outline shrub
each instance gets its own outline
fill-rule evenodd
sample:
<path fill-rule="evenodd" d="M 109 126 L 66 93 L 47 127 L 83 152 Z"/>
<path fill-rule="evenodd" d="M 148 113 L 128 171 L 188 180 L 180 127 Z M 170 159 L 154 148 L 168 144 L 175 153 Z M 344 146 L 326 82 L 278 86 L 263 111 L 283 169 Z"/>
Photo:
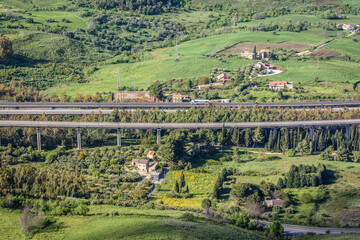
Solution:
<path fill-rule="evenodd" d="M 187 213 L 183 213 L 180 217 L 180 219 L 184 220 L 185 221 L 195 222 L 196 218 L 195 217 L 192 213 L 186 212 Z"/>

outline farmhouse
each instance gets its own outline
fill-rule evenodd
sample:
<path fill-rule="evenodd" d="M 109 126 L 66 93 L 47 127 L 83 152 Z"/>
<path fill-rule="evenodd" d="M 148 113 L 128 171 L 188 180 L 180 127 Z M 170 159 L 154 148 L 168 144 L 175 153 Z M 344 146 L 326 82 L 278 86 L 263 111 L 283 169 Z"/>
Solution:
<path fill-rule="evenodd" d="M 354 25 L 348 24 L 343 24 L 342 27 L 344 30 L 353 31 L 354 31 L 358 28 Z"/>
<path fill-rule="evenodd" d="M 255 60 L 256 58 L 255 54 L 251 52 L 247 51 L 243 51 L 239 54 L 242 56 L 247 58 L 251 60 Z"/>
<path fill-rule="evenodd" d="M 224 73 L 217 76 L 218 81 L 222 84 L 220 85 L 227 85 L 231 83 L 231 79 L 229 75 L 228 77 L 228 75 Z"/>
<path fill-rule="evenodd" d="M 282 89 L 293 89 L 293 83 L 286 81 L 273 81 L 269 83 L 269 89 L 279 90 Z"/>
<path fill-rule="evenodd" d="M 270 198 L 267 198 L 265 201 L 265 205 L 268 207 L 278 206 L 282 206 L 283 204 L 283 200 L 278 198 L 274 199 Z"/>
<path fill-rule="evenodd" d="M 135 100 L 139 100 L 139 99 L 147 101 L 153 102 L 156 100 L 152 97 L 151 97 L 148 91 L 120 91 L 116 92 L 113 92 L 112 95 L 112 101 L 124 101 Z"/>
<path fill-rule="evenodd" d="M 270 50 L 268 49 L 262 49 L 258 54 L 258 59 L 267 58 L 268 58 L 270 54 Z"/>
<path fill-rule="evenodd" d="M 149 159 L 153 159 L 156 154 L 156 152 L 154 151 L 149 151 L 147 155 L 147 156 Z"/>
<path fill-rule="evenodd" d="M 255 67 L 259 72 L 263 70 L 272 70 L 277 68 L 274 65 L 263 62 L 257 62 L 259 63 L 255 64 Z"/>
<path fill-rule="evenodd" d="M 179 103 L 186 101 L 189 101 L 190 97 L 189 99 L 189 96 L 180 94 L 172 94 L 172 102 Z"/>
<path fill-rule="evenodd" d="M 140 171 L 148 172 L 149 168 L 149 160 L 147 159 L 133 159 L 131 162 L 131 166 L 135 166 L 138 167 Z"/>

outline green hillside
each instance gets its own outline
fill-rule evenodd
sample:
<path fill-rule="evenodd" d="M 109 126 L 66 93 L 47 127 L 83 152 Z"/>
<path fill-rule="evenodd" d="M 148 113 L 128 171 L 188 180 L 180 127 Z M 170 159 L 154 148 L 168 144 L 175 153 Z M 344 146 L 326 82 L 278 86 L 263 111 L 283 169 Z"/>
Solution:
<path fill-rule="evenodd" d="M 177 211 L 145 209 L 128 208 L 112 206 L 92 206 L 90 216 L 73 216 L 55 217 L 59 226 L 59 231 L 50 228 L 43 232 L 35 234 L 32 239 L 99 239 L 169 239 L 239 239 L 257 240 L 265 239 L 261 237 L 239 228 L 226 225 L 219 225 L 202 220 L 197 220 L 193 222 L 187 222 L 178 218 L 183 214 Z M 0 231 L 1 239 L 7 239 L 12 240 L 25 238 L 19 227 L 19 223 L 20 211 L 11 211 L 1 208 Z M 115 211 L 117 215 L 114 215 Z"/>

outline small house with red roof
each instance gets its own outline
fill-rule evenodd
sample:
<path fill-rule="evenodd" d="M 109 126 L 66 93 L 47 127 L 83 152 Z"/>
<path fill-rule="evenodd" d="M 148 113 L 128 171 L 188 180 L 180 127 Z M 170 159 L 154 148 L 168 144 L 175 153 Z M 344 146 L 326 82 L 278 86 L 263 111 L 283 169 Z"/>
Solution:
<path fill-rule="evenodd" d="M 152 159 L 153 159 L 156 154 L 156 151 L 149 151 L 147 155 L 147 158 Z"/>
<path fill-rule="evenodd" d="M 282 89 L 293 89 L 293 83 L 286 81 L 273 81 L 269 82 L 269 89 L 279 90 Z"/>

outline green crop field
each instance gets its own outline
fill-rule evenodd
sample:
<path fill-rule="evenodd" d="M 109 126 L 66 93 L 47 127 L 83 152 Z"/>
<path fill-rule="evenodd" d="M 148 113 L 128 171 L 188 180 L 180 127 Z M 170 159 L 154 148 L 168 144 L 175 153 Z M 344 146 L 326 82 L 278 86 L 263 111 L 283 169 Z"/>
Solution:
<path fill-rule="evenodd" d="M 133 86 L 134 77 L 135 77 L 136 87 L 140 89 L 148 87 L 150 83 L 157 81 L 164 81 L 170 79 L 189 78 L 203 76 L 208 76 L 213 68 L 237 69 L 254 63 L 254 61 L 244 59 L 228 58 L 225 64 L 214 58 L 208 58 L 201 55 L 206 54 L 211 54 L 243 41 L 281 42 L 286 41 L 301 42 L 315 44 L 320 44 L 324 39 L 320 32 L 315 30 L 301 33 L 287 32 L 282 32 L 277 35 L 266 32 L 242 32 L 217 35 L 190 41 L 183 43 L 178 46 L 178 50 L 180 54 L 180 62 L 174 62 L 175 47 L 154 50 L 142 61 L 137 63 L 123 64 L 114 64 L 100 65 L 98 70 L 93 74 L 92 79 L 89 83 L 79 84 L 76 83 L 58 86 L 47 91 L 46 94 L 58 94 L 65 93 L 73 95 L 77 92 L 85 94 L 94 94 L 97 92 L 102 92 L 115 91 L 117 87 L 117 75 L 119 68 L 121 72 L 121 86 Z M 168 55 L 171 51 L 171 56 Z"/>
<path fill-rule="evenodd" d="M 139 209 L 110 206 L 90 206 L 91 211 L 89 216 L 72 216 L 56 217 L 58 223 L 64 223 L 58 230 L 51 229 L 35 234 L 32 239 L 135 239 L 208 239 L 212 238 L 221 239 L 263 239 L 263 238 L 241 229 L 232 226 L 212 224 L 202 220 L 194 222 L 186 222 L 179 219 L 181 213 L 177 211 L 165 211 L 149 209 Z M 1 239 L 24 239 L 24 235 L 20 229 L 19 224 L 20 211 L 11 211 L 4 209 L 0 209 L 1 218 L 0 219 L 0 233 Z M 111 214 L 107 216 L 98 214 L 110 213 L 116 211 L 119 215 L 115 216 Z M 99 215 L 92 215 L 95 213 Z"/>

